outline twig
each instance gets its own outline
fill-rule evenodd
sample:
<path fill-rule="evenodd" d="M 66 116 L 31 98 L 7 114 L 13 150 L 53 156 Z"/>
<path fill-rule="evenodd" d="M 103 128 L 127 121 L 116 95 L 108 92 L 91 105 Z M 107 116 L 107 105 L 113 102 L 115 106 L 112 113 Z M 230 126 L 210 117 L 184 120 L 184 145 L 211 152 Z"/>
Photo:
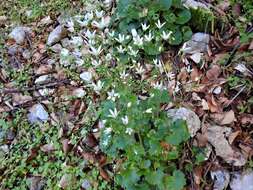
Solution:
<path fill-rule="evenodd" d="M 36 85 L 31 87 L 27 87 L 20 89 L 4 89 L 0 91 L 0 94 L 5 94 L 18 93 L 28 91 L 33 91 L 46 88 L 50 88 L 62 85 L 63 84 L 70 84 L 70 81 L 67 79 L 58 81 L 55 82 L 47 83 L 39 85 Z"/>
<path fill-rule="evenodd" d="M 236 95 L 231 99 L 227 105 L 224 106 L 227 107 L 240 95 L 246 87 L 246 85 L 244 85 Z"/>

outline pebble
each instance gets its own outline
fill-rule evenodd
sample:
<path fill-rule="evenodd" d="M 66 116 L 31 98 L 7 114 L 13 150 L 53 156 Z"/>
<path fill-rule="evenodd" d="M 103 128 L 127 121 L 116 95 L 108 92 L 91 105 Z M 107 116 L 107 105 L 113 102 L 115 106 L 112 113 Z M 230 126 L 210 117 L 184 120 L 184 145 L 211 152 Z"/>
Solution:
<path fill-rule="evenodd" d="M 24 27 L 21 26 L 14 28 L 10 34 L 9 35 L 10 38 L 16 40 L 14 41 L 18 44 L 23 44 L 25 40 L 26 36 L 26 35 L 31 33 L 31 29 L 27 27 Z"/>
<path fill-rule="evenodd" d="M 30 123 L 44 122 L 48 121 L 49 117 L 49 115 L 45 109 L 41 104 L 35 104 L 35 105 L 31 107 L 29 111 L 31 112 L 28 115 L 28 119 Z"/>
<path fill-rule="evenodd" d="M 58 26 L 49 34 L 47 42 L 47 45 L 51 46 L 56 43 L 60 41 L 62 39 L 67 36 L 67 30 L 68 29 L 64 28 L 65 27 L 60 25 Z"/>

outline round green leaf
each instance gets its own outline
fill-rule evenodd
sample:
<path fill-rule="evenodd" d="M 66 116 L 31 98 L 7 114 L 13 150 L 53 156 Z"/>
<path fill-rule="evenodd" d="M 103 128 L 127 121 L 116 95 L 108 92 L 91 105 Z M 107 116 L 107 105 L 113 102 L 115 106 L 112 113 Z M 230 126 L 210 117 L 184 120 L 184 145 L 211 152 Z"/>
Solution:
<path fill-rule="evenodd" d="M 184 9 L 182 10 L 177 14 L 176 23 L 178 24 L 182 24 L 182 25 L 188 22 L 191 18 L 191 13 L 188 9 Z"/>

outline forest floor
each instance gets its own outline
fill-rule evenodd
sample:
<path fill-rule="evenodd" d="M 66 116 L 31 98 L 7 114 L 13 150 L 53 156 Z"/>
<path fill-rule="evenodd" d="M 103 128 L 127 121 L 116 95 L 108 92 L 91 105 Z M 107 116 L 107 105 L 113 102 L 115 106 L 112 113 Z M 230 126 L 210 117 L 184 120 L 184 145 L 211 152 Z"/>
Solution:
<path fill-rule="evenodd" d="M 135 1 L 131 0 L 106 0 L 102 1 L 90 0 L 33 0 L 7 0 L 0 2 L 0 189 L 28 189 L 32 190 L 49 189 L 88 189 L 107 190 L 114 189 L 139 190 L 143 189 L 194 190 L 221 190 L 225 189 L 238 190 L 252 190 L 253 182 L 253 129 L 253 42 L 253 4 L 251 0 L 238 1 L 234 0 L 219 1 L 211 0 L 196 1 L 192 0 L 160 0 L 156 1 L 146 0 Z"/>

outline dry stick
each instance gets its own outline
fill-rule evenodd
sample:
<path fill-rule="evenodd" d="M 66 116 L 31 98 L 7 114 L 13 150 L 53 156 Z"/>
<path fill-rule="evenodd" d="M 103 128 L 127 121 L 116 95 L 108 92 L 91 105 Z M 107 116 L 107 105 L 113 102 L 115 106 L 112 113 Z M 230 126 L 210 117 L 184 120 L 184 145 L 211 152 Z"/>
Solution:
<path fill-rule="evenodd" d="M 236 95 L 231 99 L 227 105 L 224 106 L 227 107 L 240 95 L 246 87 L 246 85 L 244 85 Z"/>
<path fill-rule="evenodd" d="M 58 86 L 64 84 L 70 84 L 70 81 L 67 79 L 63 80 L 57 81 L 56 82 L 46 83 L 44 84 L 31 87 L 27 87 L 20 89 L 4 89 L 0 91 L 0 94 L 5 94 L 18 93 L 28 91 L 33 91 L 46 88 L 50 88 Z"/>

